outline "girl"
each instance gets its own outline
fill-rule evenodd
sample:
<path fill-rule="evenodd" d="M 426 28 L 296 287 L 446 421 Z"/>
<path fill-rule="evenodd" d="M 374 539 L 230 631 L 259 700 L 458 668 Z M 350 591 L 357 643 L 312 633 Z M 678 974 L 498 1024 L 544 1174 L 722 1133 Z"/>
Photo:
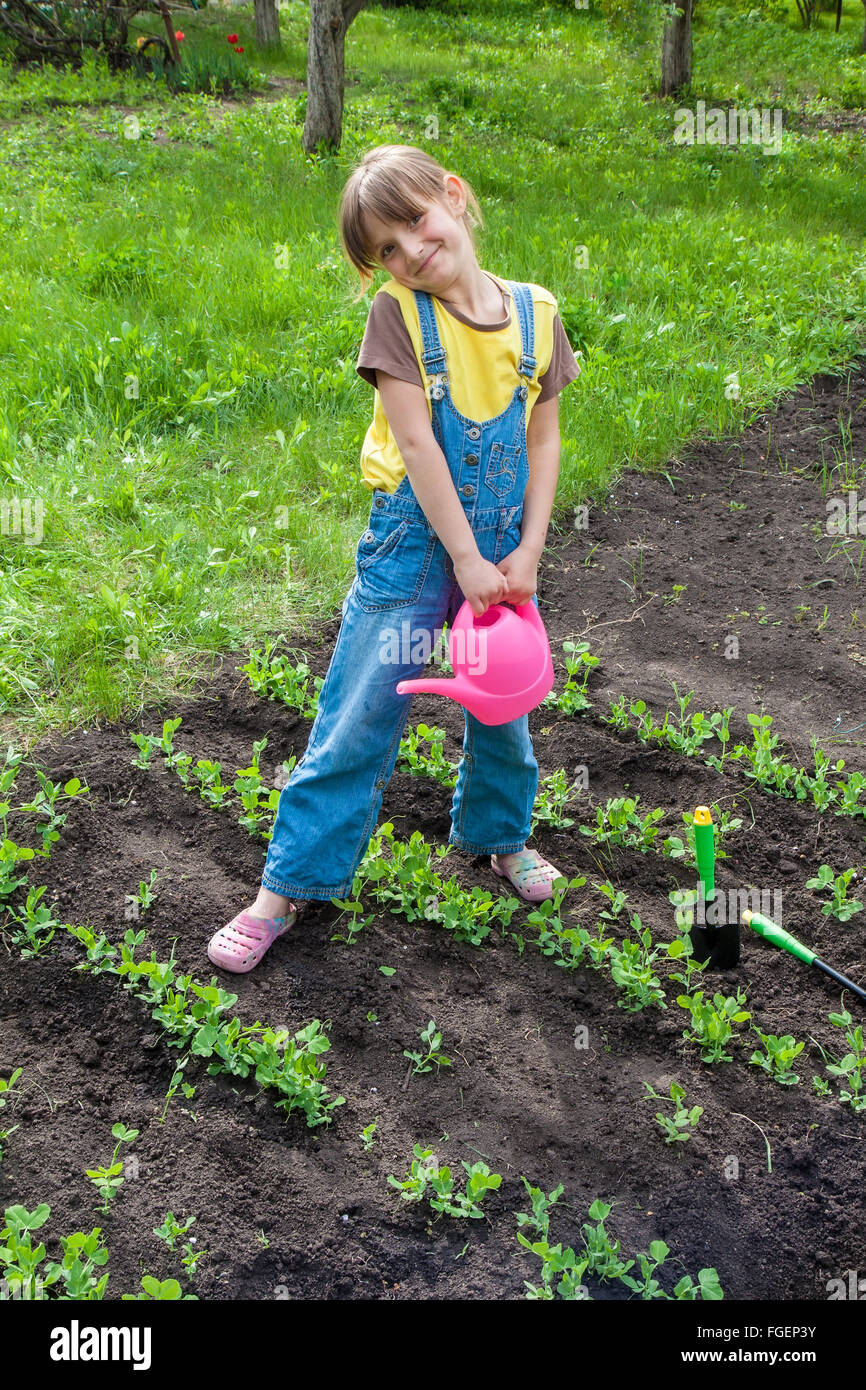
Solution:
<path fill-rule="evenodd" d="M 481 212 L 469 185 L 415 146 L 385 145 L 368 151 L 346 182 L 339 211 L 343 250 L 361 278 L 360 299 L 380 265 L 392 276 L 373 298 L 356 370 L 376 388 L 374 415 L 362 448 L 361 471 L 373 494 L 369 523 L 357 546 L 355 578 L 342 606 L 342 622 L 304 755 L 282 792 L 258 897 L 215 935 L 207 948 L 210 962 L 232 972 L 248 972 L 295 922 L 301 901 L 347 897 L 374 829 L 414 697 L 396 694 L 397 681 L 419 675 L 425 663 L 417 641 L 453 619 L 465 598 L 479 616 L 494 602 L 536 603 L 537 565 L 545 542 L 559 471 L 558 391 L 580 374 L 550 293 L 540 286 L 503 280 L 479 268 L 472 229 Z M 488 727 L 465 710 L 465 736 L 451 812 L 450 843 L 474 855 L 491 855 L 491 866 L 528 903 L 552 896 L 557 869 L 526 845 L 539 774 L 525 717 Z M 391 636 L 396 626 L 410 635 L 396 660 Z"/>

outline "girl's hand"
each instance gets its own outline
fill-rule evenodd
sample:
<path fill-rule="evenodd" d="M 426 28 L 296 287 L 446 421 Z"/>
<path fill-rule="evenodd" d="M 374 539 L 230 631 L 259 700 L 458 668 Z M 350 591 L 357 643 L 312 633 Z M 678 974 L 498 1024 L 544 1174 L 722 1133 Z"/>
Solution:
<path fill-rule="evenodd" d="M 519 546 L 502 559 L 496 567 L 506 578 L 507 586 L 503 601 L 516 605 L 522 605 L 531 600 L 537 589 L 537 577 L 538 557 Z"/>
<path fill-rule="evenodd" d="M 491 604 L 499 602 L 506 597 L 507 580 L 501 569 L 485 559 L 477 551 L 474 556 L 460 563 L 455 562 L 454 567 L 455 577 L 475 616 L 482 616 Z"/>

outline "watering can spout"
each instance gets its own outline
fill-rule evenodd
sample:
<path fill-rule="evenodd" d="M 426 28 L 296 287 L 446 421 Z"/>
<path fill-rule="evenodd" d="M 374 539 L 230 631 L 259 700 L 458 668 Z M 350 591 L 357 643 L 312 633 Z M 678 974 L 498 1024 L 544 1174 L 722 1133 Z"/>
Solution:
<path fill-rule="evenodd" d="M 546 632 L 536 605 L 530 601 L 513 609 L 502 604 L 491 605 L 485 613 L 476 617 L 467 601 L 461 605 L 449 633 L 449 657 L 456 676 L 452 679 L 425 677 L 397 682 L 397 694 L 433 693 L 444 695 L 459 702 L 481 722 L 490 725 L 502 724 L 520 717 L 539 705 L 554 684 L 553 664 Z"/>
<path fill-rule="evenodd" d="M 452 679 L 428 677 L 398 682 L 397 693 L 407 693 L 413 695 L 421 693 L 441 694 L 462 702 L 461 695 L 469 695 L 471 691 L 460 675 Z"/>

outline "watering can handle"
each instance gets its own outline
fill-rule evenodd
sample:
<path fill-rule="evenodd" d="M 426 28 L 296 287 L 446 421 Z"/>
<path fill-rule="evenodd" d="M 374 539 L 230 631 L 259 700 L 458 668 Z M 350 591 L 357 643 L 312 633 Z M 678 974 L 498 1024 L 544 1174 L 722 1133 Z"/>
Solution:
<path fill-rule="evenodd" d="M 537 605 L 530 599 L 524 604 L 515 606 L 515 610 L 519 616 L 528 620 L 530 624 L 543 640 L 544 646 L 548 646 L 547 635 Z"/>

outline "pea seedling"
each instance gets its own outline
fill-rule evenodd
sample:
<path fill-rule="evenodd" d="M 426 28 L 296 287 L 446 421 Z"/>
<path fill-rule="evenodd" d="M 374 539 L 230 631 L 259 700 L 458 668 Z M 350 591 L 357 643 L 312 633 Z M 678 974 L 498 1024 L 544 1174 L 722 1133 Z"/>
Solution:
<path fill-rule="evenodd" d="M 518 1225 L 522 1227 L 530 1226 L 540 1235 L 546 1237 L 549 1229 L 549 1213 L 564 1191 L 564 1184 L 559 1184 L 549 1195 L 545 1195 L 544 1190 L 532 1186 L 524 1176 L 520 1177 L 530 1197 L 532 1206 L 532 1213 L 515 1213 Z"/>
<path fill-rule="evenodd" d="M 179 1060 L 170 1082 L 166 1095 L 164 1108 L 160 1120 L 160 1124 L 164 1123 L 165 1118 L 168 1107 L 177 1089 L 181 1085 L 186 1099 L 191 1099 L 195 1093 L 196 1087 L 183 1081 L 184 1070 L 189 1060 L 189 1054 Z"/>
<path fill-rule="evenodd" d="M 242 809 L 238 817 L 238 824 L 250 834 L 259 834 L 268 839 L 271 833 L 270 823 L 277 808 L 280 797 L 280 787 L 267 787 L 262 777 L 259 761 L 261 754 L 267 746 L 268 740 L 266 736 L 253 743 L 253 756 L 249 767 L 237 769 L 232 787 L 239 795 Z M 291 755 L 290 759 L 281 765 L 288 781 L 295 763 L 295 755 Z M 261 827 L 266 821 L 269 825 L 265 831 Z"/>
<path fill-rule="evenodd" d="M 794 1060 L 806 1045 L 802 1042 L 796 1043 L 792 1035 L 778 1036 L 764 1033 L 756 1028 L 752 1028 L 760 1040 L 764 1051 L 756 1050 L 750 1058 L 750 1064 L 759 1065 L 781 1085 L 796 1085 L 800 1079 L 792 1070 Z"/>
<path fill-rule="evenodd" d="M 639 1252 L 637 1257 L 643 1277 L 640 1281 L 627 1274 L 621 1275 L 622 1282 L 641 1295 L 642 1300 L 663 1299 L 670 1299 L 659 1283 L 653 1276 L 655 1272 L 664 1262 L 671 1250 L 663 1239 L 651 1242 L 648 1253 Z"/>
<path fill-rule="evenodd" d="M 142 1292 L 135 1294 L 121 1294 L 121 1300 L 143 1301 L 196 1300 L 196 1296 L 191 1294 L 183 1294 L 179 1282 L 175 1279 L 168 1279 L 161 1281 L 152 1276 L 144 1275 L 140 1281 Z"/>
<path fill-rule="evenodd" d="M 703 991 L 697 991 L 692 995 L 683 994 L 677 997 L 677 1003 L 691 1013 L 691 1029 L 685 1029 L 682 1035 L 685 1040 L 700 1044 L 702 1060 L 709 1063 L 720 1061 L 732 1061 L 732 1056 L 723 1050 L 728 1042 L 737 1035 L 731 1024 L 747 1021 L 752 1015 L 741 1007 L 746 1001 L 745 991 L 739 986 L 736 996 L 725 997 L 719 993 L 714 994 L 712 1001 L 703 999 Z"/>
<path fill-rule="evenodd" d="M 856 875 L 854 868 L 846 869 L 836 877 L 830 865 L 821 865 L 816 876 L 806 881 L 806 887 L 818 891 L 829 890 L 832 894 L 831 900 L 823 904 L 821 910 L 823 915 L 833 916 L 842 921 L 847 921 L 856 913 L 862 910 L 863 902 L 847 899 L 847 886 Z"/>
<path fill-rule="evenodd" d="M 668 1097 L 658 1095 L 647 1081 L 643 1083 L 647 1093 L 642 1099 L 654 1099 L 665 1102 L 670 1098 L 674 1106 L 674 1113 L 671 1118 L 658 1111 L 655 1117 L 664 1131 L 666 1143 L 686 1142 L 691 1138 L 691 1132 L 696 1126 L 704 1108 L 696 1105 L 689 1109 L 684 1105 L 685 1091 L 677 1082 L 671 1081 Z"/>
<path fill-rule="evenodd" d="M 133 766 L 146 770 L 150 769 L 154 752 L 159 746 L 160 741 L 157 737 L 141 733 L 133 733 L 129 736 L 139 749 L 139 757 L 131 761 Z"/>
<path fill-rule="evenodd" d="M 196 1220 L 195 1216 L 189 1216 L 182 1225 L 178 1222 L 171 1211 L 166 1213 L 163 1225 L 158 1228 L 154 1228 L 153 1233 L 165 1242 L 170 1250 L 174 1251 L 178 1237 L 185 1234 Z"/>
<path fill-rule="evenodd" d="M 665 856 L 675 859 L 681 859 L 686 867 L 697 869 L 694 829 L 694 815 L 690 812 L 681 812 L 686 835 L 685 842 L 680 836 L 670 836 L 664 839 L 662 852 Z M 712 806 L 714 830 L 715 856 L 717 860 L 728 858 L 727 854 L 721 846 L 721 842 L 724 836 L 740 828 L 742 824 L 742 818 L 731 816 L 730 812 L 720 809 L 716 802 Z"/>
<path fill-rule="evenodd" d="M 233 788 L 223 784 L 221 777 L 221 764 L 217 761 L 206 759 L 198 759 L 194 767 L 190 769 L 190 775 L 193 780 L 197 780 L 200 784 L 200 797 L 208 805 L 216 809 L 221 809 L 229 804 Z"/>
<path fill-rule="evenodd" d="M 562 1299 L 572 1301 L 589 1300 L 590 1296 L 581 1281 L 589 1263 L 588 1257 L 578 1260 L 573 1249 L 567 1246 L 564 1251 L 561 1242 L 551 1247 L 546 1239 L 531 1241 L 518 1231 L 517 1239 L 524 1246 L 542 1259 L 542 1286 L 533 1285 L 529 1280 L 523 1280 L 527 1291 L 526 1298 L 530 1300 L 542 1300 L 549 1301 L 554 1299 L 553 1276 L 561 1275 L 555 1290 Z"/>
<path fill-rule="evenodd" d="M 103 1199 L 103 1206 L 99 1209 L 106 1215 L 109 1210 L 109 1202 L 115 1198 L 125 1179 L 121 1176 L 124 1163 L 115 1161 L 122 1142 L 132 1143 L 138 1136 L 140 1130 L 128 1130 L 121 1121 L 112 1126 L 112 1134 L 118 1141 L 109 1164 L 90 1170 L 85 1170 L 86 1174 L 96 1186 Z"/>
<path fill-rule="evenodd" d="M 556 965 L 572 970 L 582 963 L 585 950 L 590 946 L 593 939 L 584 927 L 563 927 L 561 912 L 561 904 L 566 893 L 572 888 L 583 886 L 586 882 L 585 875 L 569 880 L 563 876 L 554 880 L 554 898 L 542 900 L 526 918 L 526 925 L 536 927 L 538 931 L 537 944 L 543 955 L 553 957 Z"/>
<path fill-rule="evenodd" d="M 842 1012 L 828 1014 L 829 1020 L 834 1026 L 845 1029 L 845 1039 L 851 1050 L 840 1059 L 834 1058 L 832 1064 L 826 1064 L 827 1053 L 814 1038 L 824 1058 L 827 1072 L 847 1082 L 848 1089 L 840 1088 L 839 1099 L 842 1104 L 848 1104 L 855 1113 L 866 1109 L 866 1096 L 864 1092 L 863 1072 L 866 1067 L 866 1053 L 862 1025 L 852 1026 L 852 1017 L 846 1008 Z M 827 1094 L 823 1087 L 815 1085 L 820 1094 Z M 813 1078 L 813 1083 L 820 1079 Z"/>
<path fill-rule="evenodd" d="M 541 779 L 533 808 L 530 833 L 534 833 L 536 826 L 540 824 L 561 828 L 568 828 L 574 824 L 574 820 L 564 815 L 565 807 L 574 799 L 575 785 L 568 782 L 565 770 L 561 768 Z"/>
<path fill-rule="evenodd" d="M 210 1252 L 203 1250 L 196 1252 L 192 1248 L 196 1241 L 196 1237 L 191 1237 L 189 1242 L 184 1244 L 181 1258 L 181 1262 L 187 1272 L 187 1276 L 190 1280 L 194 1279 L 198 1260 L 199 1260 Z"/>
<path fill-rule="evenodd" d="M 664 815 L 663 808 L 655 808 L 642 817 L 636 812 L 640 797 L 633 798 L 609 798 L 605 806 L 596 808 L 596 825 L 580 825 L 580 833 L 591 837 L 595 843 L 634 848 L 644 853 L 653 848 L 659 832 L 658 822 Z"/>
<path fill-rule="evenodd" d="M 196 1220 L 196 1216 L 189 1216 L 183 1224 L 178 1223 L 172 1212 L 168 1212 L 162 1226 L 154 1229 L 154 1234 L 163 1239 L 171 1250 L 175 1250 L 178 1238 L 186 1233 Z M 204 1250 L 196 1252 L 192 1249 L 198 1238 L 192 1236 L 182 1247 L 181 1262 L 187 1272 L 187 1276 L 191 1280 L 195 1277 L 197 1261 L 209 1252 Z M 269 1244 L 262 1231 L 260 1235 L 266 1249 Z"/>
<path fill-rule="evenodd" d="M 634 1263 L 633 1259 L 624 1263 L 619 1257 L 620 1243 L 617 1239 L 612 1241 L 603 1224 L 612 1209 L 612 1205 L 597 1199 L 589 1209 L 589 1217 L 598 1224 L 594 1226 L 583 1222 L 584 1246 L 587 1257 L 586 1271 L 597 1276 L 603 1283 L 614 1278 L 621 1278 Z"/>
<path fill-rule="evenodd" d="M 692 909 L 697 901 L 697 892 L 693 890 L 673 890 L 669 895 L 669 900 L 675 907 L 675 918 L 677 926 L 683 934 L 669 944 L 667 951 L 669 957 L 682 960 L 686 972 L 671 971 L 671 978 L 683 984 L 688 992 L 691 987 L 690 981 L 693 974 L 701 975 L 707 966 L 708 962 L 697 963 L 694 959 L 693 945 L 688 930 L 693 921 Z"/>
<path fill-rule="evenodd" d="M 251 689 L 257 693 L 266 694 L 269 700 L 278 700 L 297 710 L 305 717 L 314 717 L 317 706 L 319 691 L 323 682 L 321 677 L 314 678 L 315 694 L 311 697 L 307 692 L 311 671 L 309 665 L 303 660 L 293 667 L 286 655 L 280 655 L 271 660 L 272 642 L 267 639 L 264 654 L 259 648 L 250 652 L 250 662 L 240 668 L 247 675 Z"/>
<path fill-rule="evenodd" d="M 21 929 L 12 933 L 13 944 L 20 947 L 22 958 L 35 958 L 50 945 L 59 922 L 54 916 L 51 909 L 41 904 L 40 900 L 47 890 L 45 886 L 29 888 L 22 914 L 10 906 L 6 909 L 9 916 L 20 925 Z"/>
<path fill-rule="evenodd" d="M 130 737 L 139 749 L 140 755 L 139 759 L 133 761 L 132 765 L 146 770 L 150 768 L 152 757 L 157 750 L 162 752 L 169 767 L 173 766 L 173 761 L 177 756 L 174 752 L 172 745 L 173 736 L 182 722 L 182 717 L 164 720 L 162 737 L 144 734 L 131 734 Z"/>
<path fill-rule="evenodd" d="M 487 1165 L 481 1161 L 472 1165 L 462 1159 L 462 1165 L 467 1175 L 464 1192 L 455 1191 L 449 1170 L 444 1166 L 436 1176 L 431 1175 L 430 1184 L 436 1192 L 436 1198 L 430 1198 L 430 1205 L 434 1210 L 460 1218 L 482 1219 L 483 1212 L 479 1204 L 489 1190 L 498 1190 L 502 1180 L 501 1175 L 491 1174 Z"/>
<path fill-rule="evenodd" d="M 484 1163 L 470 1165 L 463 1159 L 462 1164 L 467 1174 L 465 1192 L 455 1192 L 450 1169 L 445 1164 L 440 1168 L 432 1149 L 423 1149 L 417 1142 L 413 1148 L 414 1156 L 409 1173 L 402 1182 L 390 1174 L 387 1181 L 400 1191 L 402 1199 L 409 1201 L 420 1201 L 430 1187 L 436 1195 L 429 1198 L 431 1207 L 437 1211 L 457 1217 L 479 1219 L 484 1216 L 479 1204 L 487 1191 L 499 1189 L 502 1175 L 492 1174 Z"/>
<path fill-rule="evenodd" d="M 151 872 L 149 881 L 140 881 L 137 895 L 130 895 L 130 900 L 138 903 L 142 913 L 148 910 L 152 904 L 154 897 L 153 889 L 158 877 L 158 871 L 154 868 Z"/>
<path fill-rule="evenodd" d="M 605 922 L 613 922 L 617 920 L 626 905 L 627 895 L 624 890 L 617 890 L 611 882 L 608 880 L 593 886 L 608 899 L 609 906 L 602 910 L 600 916 Z"/>
<path fill-rule="evenodd" d="M 76 776 L 64 784 L 55 783 L 37 767 L 34 770 L 39 783 L 39 789 L 31 801 L 17 807 L 19 813 L 33 813 L 37 818 L 36 831 L 42 836 L 42 850 L 37 852 L 45 855 L 49 854 L 51 845 L 60 839 L 59 828 L 65 824 L 67 816 L 58 812 L 55 806 L 62 794 L 67 800 L 90 790 Z"/>
<path fill-rule="evenodd" d="M 442 1041 L 442 1034 L 436 1030 L 436 1025 L 434 1021 L 430 1020 L 426 1029 L 421 1031 L 419 1035 L 427 1048 L 426 1054 L 404 1050 L 403 1055 L 409 1059 L 414 1064 L 410 1071 L 412 1076 L 432 1071 L 431 1062 L 436 1064 L 437 1070 L 443 1066 L 452 1066 L 451 1060 L 439 1051 Z"/>
<path fill-rule="evenodd" d="M 671 594 L 663 596 L 664 605 L 667 606 L 680 603 L 683 594 L 686 590 L 688 586 L 674 584 L 672 590 Z"/>
<path fill-rule="evenodd" d="M 354 945 L 361 932 L 375 920 L 375 914 L 363 915 L 363 904 L 358 898 L 345 900 L 332 899 L 331 901 L 342 908 L 344 913 L 351 914 L 346 927 L 346 934 L 338 933 L 332 934 L 330 941 L 341 941 L 348 945 Z"/>
<path fill-rule="evenodd" d="M 599 663 L 599 658 L 590 654 L 588 642 L 575 643 L 571 641 L 563 641 L 563 648 L 567 673 L 567 679 L 562 693 L 558 696 L 552 692 L 541 702 L 543 707 L 553 706 L 565 715 L 571 715 L 592 706 L 585 692 L 590 674 Z"/>
<path fill-rule="evenodd" d="M 374 1146 L 375 1142 L 374 1136 L 378 1122 L 378 1118 L 372 1122 L 361 1131 L 358 1136 L 363 1142 L 365 1152 L 370 1152 Z"/>
<path fill-rule="evenodd" d="M 401 740 L 398 751 L 398 768 L 411 774 L 429 776 L 449 788 L 454 788 L 457 778 L 457 765 L 445 758 L 443 746 L 446 735 L 446 730 L 420 723 L 417 727 L 411 728 Z M 426 754 L 419 746 L 422 739 L 430 744 L 430 755 Z"/>
<path fill-rule="evenodd" d="M 699 1271 L 697 1284 L 687 1273 L 675 1286 L 672 1296 L 663 1292 L 653 1274 L 667 1259 L 669 1249 L 664 1241 L 651 1242 L 649 1253 L 637 1254 L 643 1280 L 628 1277 L 627 1271 L 634 1266 L 634 1260 L 624 1261 L 619 1256 L 619 1242 L 612 1242 L 603 1225 L 612 1207 L 599 1199 L 592 1204 L 588 1214 L 598 1223 L 595 1228 L 585 1222 L 582 1228 L 585 1233 L 583 1258 L 578 1259 L 573 1248 L 549 1245 L 547 1209 L 562 1192 L 561 1185 L 547 1199 L 540 1190 L 531 1188 L 524 1177 L 524 1182 L 533 1199 L 533 1217 L 518 1213 L 518 1220 L 542 1233 L 542 1239 L 532 1241 L 518 1231 L 518 1242 L 542 1259 L 542 1285 L 537 1287 L 525 1280 L 528 1299 L 552 1300 L 556 1294 L 567 1300 L 590 1300 L 589 1291 L 580 1281 L 585 1273 L 594 1274 L 603 1281 L 617 1277 L 645 1299 L 658 1298 L 680 1300 L 721 1299 L 723 1295 L 716 1269 L 706 1268 Z M 561 1276 L 555 1286 L 553 1280 L 556 1275 Z"/>
<path fill-rule="evenodd" d="M 630 921 L 631 929 L 636 933 L 637 941 L 624 940 L 621 949 L 612 944 L 609 948 L 611 976 L 625 996 L 618 1001 L 619 1006 L 629 1011 L 637 1011 L 654 1004 L 666 1010 L 665 995 L 659 979 L 653 971 L 653 965 L 658 956 L 663 953 L 667 954 L 668 948 L 660 943 L 653 946 L 650 929 L 642 928 L 641 919 L 637 914 L 632 914 Z"/>
<path fill-rule="evenodd" d="M 12 1073 L 8 1081 L 0 1077 L 0 1109 L 4 1108 L 12 1096 L 18 1097 L 21 1093 L 15 1089 L 17 1080 L 22 1075 L 22 1068 L 17 1068 Z M 0 1162 L 3 1157 L 3 1142 L 20 1126 L 16 1125 L 8 1130 L 0 1129 Z"/>

